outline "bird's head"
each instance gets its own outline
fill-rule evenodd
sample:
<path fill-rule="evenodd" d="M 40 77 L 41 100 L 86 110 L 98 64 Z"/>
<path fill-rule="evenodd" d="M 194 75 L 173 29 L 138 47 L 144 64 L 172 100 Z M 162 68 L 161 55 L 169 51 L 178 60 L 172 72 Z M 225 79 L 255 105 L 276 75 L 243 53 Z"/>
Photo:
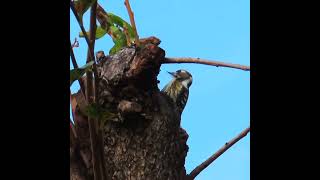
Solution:
<path fill-rule="evenodd" d="M 191 86 L 192 82 L 192 76 L 188 71 L 181 69 L 179 70 L 178 70 L 175 72 L 167 72 L 172 75 L 174 79 L 180 82 L 187 88 L 189 88 Z"/>

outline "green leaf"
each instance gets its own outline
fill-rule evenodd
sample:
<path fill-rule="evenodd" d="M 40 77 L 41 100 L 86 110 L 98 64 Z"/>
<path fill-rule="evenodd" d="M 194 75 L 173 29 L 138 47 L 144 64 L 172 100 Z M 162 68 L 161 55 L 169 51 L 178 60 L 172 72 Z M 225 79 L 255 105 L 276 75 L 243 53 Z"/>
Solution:
<path fill-rule="evenodd" d="M 78 15 L 80 19 L 80 23 L 82 23 L 83 15 L 92 5 L 95 1 L 96 3 L 96 0 L 74 0 L 74 4 L 75 10 L 76 10 Z"/>
<path fill-rule="evenodd" d="M 120 51 L 123 46 L 120 45 L 122 44 L 117 43 L 119 44 L 116 43 L 109 51 L 109 55 L 113 55 L 117 53 L 119 51 Z"/>
<path fill-rule="evenodd" d="M 125 47 L 127 42 L 125 34 L 117 27 L 115 26 L 110 26 L 110 29 L 109 29 L 112 35 L 111 36 L 115 45 L 110 49 L 109 54 L 112 55 L 118 52 L 121 48 Z"/>
<path fill-rule="evenodd" d="M 96 39 L 99 39 L 103 37 L 107 32 L 107 31 L 100 26 L 98 26 L 96 30 Z M 80 35 L 78 36 L 83 38 L 84 36 L 85 35 L 81 32 L 78 34 Z M 89 36 L 89 32 L 86 32 L 88 36 Z"/>
<path fill-rule="evenodd" d="M 132 27 L 131 27 L 129 23 L 128 23 L 120 17 L 112 13 L 106 13 L 102 7 L 98 6 L 97 9 L 97 18 L 102 27 L 109 35 L 112 39 L 114 43 L 114 46 L 109 50 L 109 54 L 111 55 L 117 53 L 121 48 L 126 47 L 128 42 L 133 42 L 134 42 L 135 38 L 135 34 Z M 128 41 L 127 40 L 128 37 Z"/>
<path fill-rule="evenodd" d="M 111 34 L 111 38 L 112 38 L 114 43 L 115 43 L 121 40 L 123 41 L 126 40 L 125 34 L 121 31 L 121 29 L 117 27 L 112 25 L 111 27 L 110 25 L 109 33 Z"/>
<path fill-rule="evenodd" d="M 112 13 L 108 13 L 108 17 L 109 17 L 111 23 L 119 26 L 122 28 L 127 30 L 130 38 L 130 41 L 133 42 L 135 38 L 135 34 L 133 29 L 129 23 L 128 23 L 120 17 Z"/>
<path fill-rule="evenodd" d="M 92 61 L 83 66 L 79 68 L 77 68 L 70 70 L 70 87 L 73 83 L 73 82 L 79 79 L 87 72 L 92 69 L 92 65 L 94 64 L 94 61 Z"/>

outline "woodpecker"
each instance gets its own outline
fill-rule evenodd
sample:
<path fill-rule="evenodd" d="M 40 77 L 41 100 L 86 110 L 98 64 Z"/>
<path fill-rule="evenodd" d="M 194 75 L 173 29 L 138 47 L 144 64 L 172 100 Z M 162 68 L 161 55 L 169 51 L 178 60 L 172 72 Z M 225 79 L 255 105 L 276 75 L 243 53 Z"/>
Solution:
<path fill-rule="evenodd" d="M 181 114 L 183 110 L 186 105 L 188 99 L 189 91 L 189 87 L 191 86 L 192 82 L 192 76 L 188 71 L 181 69 L 182 70 L 178 70 L 175 72 L 167 72 L 173 76 L 173 78 L 161 91 L 170 97 L 177 106 L 180 114 Z"/>

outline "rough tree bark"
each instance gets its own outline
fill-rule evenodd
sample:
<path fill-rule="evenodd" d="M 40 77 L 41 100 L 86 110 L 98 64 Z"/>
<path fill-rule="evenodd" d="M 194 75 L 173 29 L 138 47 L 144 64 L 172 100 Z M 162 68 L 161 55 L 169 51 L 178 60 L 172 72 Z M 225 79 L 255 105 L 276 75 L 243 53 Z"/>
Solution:
<path fill-rule="evenodd" d="M 107 179 L 126 180 L 142 180 L 146 179 L 173 180 L 177 180 L 186 179 L 186 173 L 184 165 L 188 149 L 186 142 L 188 138 L 187 134 L 180 126 L 180 116 L 173 102 L 166 96 L 159 91 L 157 76 L 160 70 L 161 63 L 165 57 L 165 51 L 157 46 L 152 44 L 148 44 L 141 48 L 132 47 L 123 49 L 113 56 L 108 56 L 97 65 L 99 84 L 97 87 L 100 93 L 98 102 L 103 108 L 107 109 L 116 115 L 116 117 L 106 122 L 103 128 L 104 134 L 104 154 L 106 162 Z M 75 126 L 77 130 L 78 142 L 78 146 L 73 148 L 70 159 L 70 176 L 72 180 L 85 179 L 92 179 L 91 154 L 89 138 L 88 126 L 86 118 L 81 111 L 81 104 L 84 100 L 81 93 L 77 93 L 72 96 L 77 101 L 77 107 L 75 111 Z"/>

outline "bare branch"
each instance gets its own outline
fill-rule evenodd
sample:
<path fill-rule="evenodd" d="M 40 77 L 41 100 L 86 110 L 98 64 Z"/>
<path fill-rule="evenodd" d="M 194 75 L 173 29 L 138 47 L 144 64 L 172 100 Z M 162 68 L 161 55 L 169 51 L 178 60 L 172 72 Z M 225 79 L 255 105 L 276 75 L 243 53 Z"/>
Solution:
<path fill-rule="evenodd" d="M 250 131 L 250 127 L 247 128 L 234 138 L 228 142 L 215 153 L 205 161 L 194 169 L 188 176 L 188 179 L 193 179 L 207 167 L 221 155 L 233 145 L 248 134 Z"/>
<path fill-rule="evenodd" d="M 130 5 L 129 0 L 125 0 L 124 4 L 125 4 L 126 7 L 130 18 L 130 22 L 135 34 L 135 44 L 139 46 L 140 45 L 139 38 L 136 27 L 134 18 L 134 14 L 132 10 Z"/>
<path fill-rule="evenodd" d="M 96 157 L 99 161 L 98 164 L 100 169 L 101 175 L 102 180 L 107 179 L 106 168 L 106 164 L 104 156 L 104 148 L 103 133 L 101 129 L 98 127 L 100 127 L 100 123 L 98 120 L 100 119 L 95 119 L 94 127 L 95 134 L 96 142 L 96 151 L 94 152 Z M 97 87 L 99 83 L 99 80 L 97 71 L 96 64 L 101 57 L 99 56 L 104 56 L 104 53 L 98 52 L 97 55 L 96 62 L 93 66 L 94 82 L 94 102 L 97 102 L 99 98 L 99 88 Z M 95 4 L 94 2 L 95 9 L 94 7 L 95 14 L 91 16 L 90 23 L 93 24 L 94 22 L 95 29 L 94 33 L 92 32 L 90 27 L 90 37 L 94 37 L 91 39 L 92 43 L 92 47 L 94 47 L 95 42 L 96 20 L 98 11 L 97 10 L 99 6 L 97 2 Z M 90 53 L 94 52 L 93 50 L 89 52 L 87 53 Z M 94 54 L 91 55 L 94 56 Z M 89 125 L 90 127 L 90 122 Z"/>
<path fill-rule="evenodd" d="M 94 123 L 92 125 L 95 129 L 91 128 L 95 133 L 94 137 L 96 142 L 96 150 L 91 152 L 94 152 L 95 154 L 96 155 L 92 155 L 96 157 L 98 161 L 97 165 L 99 165 L 99 167 L 101 175 L 101 179 L 103 180 L 107 178 L 104 155 L 103 136 L 102 131 L 103 130 L 99 129 L 99 124 L 98 119 L 94 119 Z M 87 53 L 91 53 L 91 57 L 95 56 L 93 55 L 94 50 L 95 40 L 96 30 L 97 8 L 98 4 L 97 1 L 96 1 L 91 8 L 90 29 L 90 34 L 91 46 L 92 50 Z M 98 87 L 97 87 L 99 83 L 98 79 L 98 75 L 96 67 L 96 64 L 93 65 L 94 80 L 94 84 L 93 86 L 95 91 L 94 94 L 94 100 L 92 101 L 96 102 L 98 100 L 98 96 L 99 92 L 98 91 Z M 90 59 L 86 60 L 89 61 L 89 60 Z M 90 122 L 89 125 L 90 127 Z"/>
<path fill-rule="evenodd" d="M 101 168 L 101 163 L 105 163 L 101 161 L 99 150 L 100 147 L 101 148 L 99 144 L 98 129 L 97 130 L 98 124 L 97 119 L 91 118 L 89 115 L 88 119 L 91 147 L 92 159 L 94 176 L 94 180 L 102 180 L 104 179 L 102 174 L 103 170 Z M 96 26 L 96 12 L 97 2 L 96 2 L 91 6 L 90 15 L 90 25 L 89 34 L 90 32 L 89 39 L 88 37 L 85 31 L 83 31 L 84 34 L 87 40 L 87 37 L 88 39 L 88 46 L 87 63 L 93 60 L 94 60 L 94 46 L 95 42 Z M 94 103 L 94 91 L 93 76 L 92 72 L 87 72 L 87 85 L 86 94 L 87 104 L 91 104 Z M 83 26 L 83 25 L 79 22 L 80 26 L 84 27 Z"/>
<path fill-rule="evenodd" d="M 218 67 L 227 67 L 231 68 L 240 69 L 246 71 L 250 71 L 250 66 L 246 66 L 237 64 L 228 63 L 216 61 L 211 61 L 198 58 L 165 58 L 163 62 L 161 62 L 166 64 L 175 63 L 192 63 L 201 64 L 210 65 Z"/>
<path fill-rule="evenodd" d="M 97 5 L 97 19 L 100 24 L 102 28 L 106 29 L 108 34 L 111 36 L 111 34 L 109 30 L 109 27 L 107 19 L 109 19 L 109 17 L 106 11 L 98 4 Z"/>

